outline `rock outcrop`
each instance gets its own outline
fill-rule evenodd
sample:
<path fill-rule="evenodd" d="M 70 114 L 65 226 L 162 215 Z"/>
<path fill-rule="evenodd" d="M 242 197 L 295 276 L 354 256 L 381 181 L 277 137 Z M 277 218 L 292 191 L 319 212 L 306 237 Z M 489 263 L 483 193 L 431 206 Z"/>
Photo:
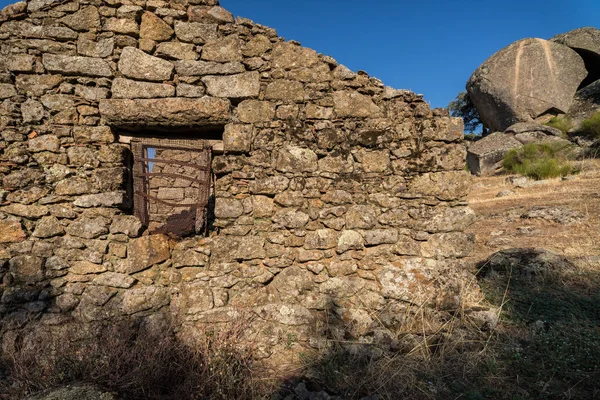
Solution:
<path fill-rule="evenodd" d="M 596 112 L 600 110 L 600 79 L 594 82 L 581 89 L 576 93 L 572 107 L 566 117 L 571 120 L 575 131 L 581 125 L 583 121 L 591 116 Z M 579 138 L 575 138 L 576 141 Z"/>
<path fill-rule="evenodd" d="M 529 122 L 545 113 L 551 112 L 566 113 L 572 105 L 574 95 L 588 74 L 582 59 L 575 51 L 566 46 L 541 39 L 523 39 L 499 51 L 481 65 L 473 74 L 467 84 L 467 90 L 483 121 L 493 131 L 502 131 L 517 122 Z"/>
<path fill-rule="evenodd" d="M 592 27 L 585 27 L 557 35 L 548 40 L 564 45 L 572 49 L 578 53 L 584 61 L 588 74 L 581 86 L 584 87 L 600 79 L 600 30 Z"/>
<path fill-rule="evenodd" d="M 586 153 L 585 148 L 594 147 L 594 138 L 581 132 L 582 122 L 600 109 L 600 30 L 586 27 L 555 36 L 548 41 L 541 39 L 522 39 L 499 51 L 483 63 L 473 74 L 467 84 L 467 91 L 485 126 L 495 133 L 474 143 L 468 150 L 468 167 L 474 174 L 486 174 L 496 171 L 502 158 L 509 149 L 520 147 L 516 144 L 559 142 L 564 148 L 576 146 L 568 152 L 570 156 L 576 157 Z M 557 116 L 565 120 L 565 130 L 569 129 L 570 138 L 564 137 L 564 132 L 544 125 Z"/>
<path fill-rule="evenodd" d="M 488 259 L 481 263 L 481 268 L 478 275 L 483 278 L 487 278 L 496 274 L 511 276 L 515 279 L 520 279 L 534 281 L 541 281 L 558 277 L 561 274 L 572 272 L 576 270 L 576 266 L 567 257 L 542 248 L 512 248 L 499 251 L 491 255 Z"/>
<path fill-rule="evenodd" d="M 493 173 L 501 167 L 503 158 L 511 149 L 520 148 L 523 144 L 510 135 L 506 135 L 502 132 L 495 132 L 481 139 L 469 146 L 467 154 L 467 166 L 472 173 L 476 175 L 487 175 Z"/>
<path fill-rule="evenodd" d="M 568 140 L 563 138 L 564 134 L 559 129 L 534 123 L 518 123 L 511 126 L 504 131 L 505 134 L 510 135 L 514 135 L 515 139 L 524 145 L 531 143 L 560 143 L 564 146 L 570 146 L 571 142 Z"/>
<path fill-rule="evenodd" d="M 486 136 L 468 146 L 467 155 L 467 166 L 472 173 L 476 175 L 490 175 L 500 170 L 502 166 L 502 162 L 504 157 L 510 150 L 519 148 L 526 144 L 535 143 L 552 143 L 553 146 L 564 149 L 564 152 L 572 155 L 576 155 L 576 149 L 570 150 L 575 146 L 568 140 L 563 138 L 563 132 L 555 128 L 535 123 L 527 123 L 522 122 L 512 125 L 503 132 L 496 132 Z"/>

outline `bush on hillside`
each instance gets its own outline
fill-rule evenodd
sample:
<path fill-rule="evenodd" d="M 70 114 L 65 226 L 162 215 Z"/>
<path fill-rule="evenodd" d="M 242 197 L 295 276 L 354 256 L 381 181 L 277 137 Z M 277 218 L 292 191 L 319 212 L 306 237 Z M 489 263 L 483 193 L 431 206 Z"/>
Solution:
<path fill-rule="evenodd" d="M 537 180 L 565 176 L 575 172 L 568 160 L 562 154 L 566 148 L 564 145 L 559 145 L 547 143 L 530 143 L 520 148 L 509 151 L 504 158 L 503 163 L 503 167 L 508 171 L 529 177 Z"/>
<path fill-rule="evenodd" d="M 565 135 L 569 132 L 568 131 L 572 129 L 574 125 L 571 119 L 567 117 L 557 117 L 555 116 L 548 122 L 545 125 L 561 130 Z"/>
<path fill-rule="evenodd" d="M 600 111 L 594 113 L 591 117 L 586 119 L 582 122 L 581 129 L 584 133 L 586 133 L 596 138 L 600 138 Z"/>

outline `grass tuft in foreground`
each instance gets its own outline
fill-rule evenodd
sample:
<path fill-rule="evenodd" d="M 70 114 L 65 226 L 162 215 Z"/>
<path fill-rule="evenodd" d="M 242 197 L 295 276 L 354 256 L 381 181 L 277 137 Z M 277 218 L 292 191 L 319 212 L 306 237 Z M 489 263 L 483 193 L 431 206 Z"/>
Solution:
<path fill-rule="evenodd" d="M 504 158 L 503 162 L 503 166 L 507 171 L 529 177 L 538 180 L 565 176 L 577 172 L 563 154 L 569 149 L 562 144 L 540 143 L 530 143 L 520 148 L 509 151 Z"/>

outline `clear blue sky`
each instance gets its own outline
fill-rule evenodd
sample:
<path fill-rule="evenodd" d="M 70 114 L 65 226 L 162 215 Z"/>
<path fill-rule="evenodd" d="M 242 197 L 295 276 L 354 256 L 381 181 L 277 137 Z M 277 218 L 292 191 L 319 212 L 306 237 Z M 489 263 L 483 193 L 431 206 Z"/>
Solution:
<path fill-rule="evenodd" d="M 472 72 L 493 53 L 517 40 L 528 37 L 547 38 L 582 26 L 594 26 L 600 29 L 600 0 L 504 0 L 500 1 L 482 0 L 345 0 L 221 0 L 221 5 L 237 16 L 242 16 L 277 29 L 280 36 L 298 41 L 303 45 L 332 56 L 339 62 L 356 71 L 360 69 L 382 80 L 385 84 L 396 88 L 409 89 L 421 94 L 435 107 L 445 107 L 464 87 Z"/>
<path fill-rule="evenodd" d="M 361 69 L 382 80 L 385 84 L 396 88 L 409 89 L 422 94 L 435 107 L 443 107 L 461 91 L 472 72 L 486 59 L 498 50 L 521 38 L 530 37 L 547 38 L 582 26 L 593 26 L 600 28 L 600 0 L 506 0 L 500 1 L 478 0 L 374 0 L 370 1 L 346 0 L 221 0 L 221 5 L 237 16 L 242 16 L 276 29 L 280 36 L 299 41 L 303 45 L 333 57 L 355 71 Z M 13 1 L 0 0 L 0 6 L 3 7 Z"/>

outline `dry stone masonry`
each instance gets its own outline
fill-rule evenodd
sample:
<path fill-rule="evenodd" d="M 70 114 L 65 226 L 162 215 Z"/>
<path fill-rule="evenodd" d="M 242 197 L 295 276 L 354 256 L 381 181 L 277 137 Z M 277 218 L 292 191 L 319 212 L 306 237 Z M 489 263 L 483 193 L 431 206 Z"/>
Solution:
<path fill-rule="evenodd" d="M 97 322 L 125 317 L 145 318 L 158 313 L 169 314 L 182 337 L 200 336 L 206 327 L 229 323 L 245 310 L 253 316 L 248 334 L 262 344 L 257 353 L 264 358 L 280 355 L 292 347 L 320 346 L 328 325 L 337 323 L 354 339 L 386 334 L 402 324 L 403 312 L 408 306 L 451 308 L 459 302 L 460 259 L 470 253 L 474 239 L 463 232 L 475 216 L 464 200 L 468 190 L 462 122 L 441 109 L 431 110 L 423 98 L 408 91 L 391 89 L 363 72 L 355 73 L 329 57 L 283 39 L 272 29 L 233 16 L 214 0 L 91 0 L 69 1 L 35 0 L 10 5 L 0 13 L 0 177 L 2 185 L 0 215 L 0 316 L 6 321 L 37 312 L 45 325 Z M 181 238 L 172 232 L 154 233 L 153 228 L 164 224 L 173 206 L 152 206 L 149 225 L 135 215 L 133 147 L 136 140 L 161 140 L 176 139 L 211 148 L 211 182 L 206 231 Z M 150 179 L 150 194 L 167 202 L 186 202 L 198 188 L 175 177 Z M 190 164 L 195 158 L 178 150 L 159 150 L 155 156 Z M 153 172 L 194 174 L 184 166 L 155 164 Z"/>

